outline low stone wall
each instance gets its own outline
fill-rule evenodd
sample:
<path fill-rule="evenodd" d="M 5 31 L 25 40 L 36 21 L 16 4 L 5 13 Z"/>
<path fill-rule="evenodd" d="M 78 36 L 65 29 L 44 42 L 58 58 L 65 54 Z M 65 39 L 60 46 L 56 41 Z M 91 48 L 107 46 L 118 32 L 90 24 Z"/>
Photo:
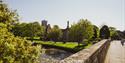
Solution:
<path fill-rule="evenodd" d="M 95 44 L 89 48 L 88 49 L 84 49 L 68 57 L 63 60 L 62 60 L 58 63 L 104 63 L 105 57 L 107 52 L 110 45 L 110 40 L 105 40 L 107 39 L 103 40 Z"/>

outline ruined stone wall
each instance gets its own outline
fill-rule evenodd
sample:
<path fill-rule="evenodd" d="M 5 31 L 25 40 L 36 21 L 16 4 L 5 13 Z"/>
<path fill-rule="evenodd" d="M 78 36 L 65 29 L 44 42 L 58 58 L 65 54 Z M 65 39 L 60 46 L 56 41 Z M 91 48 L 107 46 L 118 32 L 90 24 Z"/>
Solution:
<path fill-rule="evenodd" d="M 104 39 L 106 40 L 103 40 L 95 44 L 89 48 L 85 49 L 82 50 L 68 57 L 63 60 L 62 60 L 58 63 L 104 63 L 105 57 L 108 49 L 110 45 L 110 40 Z"/>

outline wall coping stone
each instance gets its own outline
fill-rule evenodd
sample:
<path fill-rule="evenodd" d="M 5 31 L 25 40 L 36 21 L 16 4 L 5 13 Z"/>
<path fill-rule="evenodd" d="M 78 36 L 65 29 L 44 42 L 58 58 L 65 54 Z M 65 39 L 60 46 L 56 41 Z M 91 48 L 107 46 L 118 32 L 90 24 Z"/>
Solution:
<path fill-rule="evenodd" d="M 88 48 L 82 50 L 64 59 L 59 62 L 60 63 L 86 63 L 86 59 L 87 60 L 89 61 L 88 57 L 89 59 L 96 51 L 100 51 L 98 50 L 103 47 L 103 46 L 106 42 L 110 42 L 106 39 L 102 40 L 99 42 L 95 44 Z"/>

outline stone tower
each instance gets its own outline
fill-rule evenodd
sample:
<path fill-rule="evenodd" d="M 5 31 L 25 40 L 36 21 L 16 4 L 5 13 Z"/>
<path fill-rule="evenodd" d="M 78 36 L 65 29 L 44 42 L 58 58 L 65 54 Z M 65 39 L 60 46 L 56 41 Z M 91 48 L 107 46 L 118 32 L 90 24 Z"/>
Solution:
<path fill-rule="evenodd" d="M 47 20 L 42 20 L 42 24 L 41 22 L 42 26 L 48 27 L 47 26 Z"/>
<path fill-rule="evenodd" d="M 69 29 L 69 21 L 67 21 L 67 29 Z"/>
<path fill-rule="evenodd" d="M 45 28 L 44 31 L 45 29 L 42 40 L 46 40 L 45 41 L 47 40 L 47 20 L 42 20 L 41 23 L 41 25 L 45 27 Z"/>

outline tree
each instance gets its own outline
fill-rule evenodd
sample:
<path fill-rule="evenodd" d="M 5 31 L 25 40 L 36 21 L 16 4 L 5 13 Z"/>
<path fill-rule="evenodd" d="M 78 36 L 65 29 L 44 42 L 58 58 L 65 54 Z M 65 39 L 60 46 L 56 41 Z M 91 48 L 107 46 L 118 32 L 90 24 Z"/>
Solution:
<path fill-rule="evenodd" d="M 30 37 L 32 41 L 33 39 L 33 37 L 37 36 L 37 37 L 42 35 L 43 33 L 43 27 L 41 26 L 40 25 L 38 22 L 35 22 L 31 23 L 20 23 L 22 24 L 17 23 L 12 29 L 12 33 L 13 31 L 14 35 L 24 37 Z"/>
<path fill-rule="evenodd" d="M 92 38 L 95 39 L 99 37 L 99 28 L 95 25 L 93 25 L 93 28 L 94 34 Z"/>
<path fill-rule="evenodd" d="M 70 40 L 73 41 L 77 41 L 78 43 L 78 44 L 84 40 L 84 39 L 88 39 L 92 38 L 93 34 L 94 34 L 93 31 L 93 27 L 91 23 L 91 22 L 86 19 L 87 20 L 82 19 L 81 18 L 77 24 L 73 24 L 70 29 L 69 32 Z"/>
<path fill-rule="evenodd" d="M 124 38 L 125 40 L 125 29 L 123 32 Z"/>
<path fill-rule="evenodd" d="M 109 27 L 110 32 L 110 36 L 111 36 L 116 32 L 116 28 L 112 27 Z"/>
<path fill-rule="evenodd" d="M 9 9 L 7 6 L 7 4 L 4 4 L 1 0 L 0 5 L 0 24 L 1 22 L 7 24 L 7 28 L 10 29 L 11 29 L 14 24 L 18 22 L 18 14 L 17 14 L 15 9 L 14 11 Z"/>
<path fill-rule="evenodd" d="M 54 25 L 54 26 L 49 32 L 47 35 L 47 37 L 51 40 L 55 41 L 55 42 L 59 40 L 60 39 L 62 35 L 62 31 L 59 29 L 58 25 Z"/>
<path fill-rule="evenodd" d="M 117 35 L 118 33 L 117 37 L 118 35 L 117 40 L 121 40 L 125 37 L 123 32 L 119 30 L 117 30 Z"/>
<path fill-rule="evenodd" d="M 33 37 L 38 36 L 39 36 L 43 33 L 43 29 L 41 25 L 40 27 L 40 24 L 38 22 L 34 22 L 32 23 L 28 23 L 25 28 L 26 28 L 25 34 L 26 36 L 31 38 L 32 41 L 33 39 Z"/>
<path fill-rule="evenodd" d="M 28 29 L 25 29 L 25 26 L 28 24 L 24 23 L 19 24 L 21 23 L 16 23 L 12 29 L 11 32 L 16 36 L 17 36 L 25 37 L 25 31 Z"/>
<path fill-rule="evenodd" d="M 109 29 L 107 25 L 104 25 L 100 30 L 100 38 L 103 39 L 108 39 L 110 37 L 110 33 Z"/>
<path fill-rule="evenodd" d="M 10 11 L 10 10 L 5 3 L 4 5 L 3 2 L 0 2 L 0 63 L 38 63 L 38 59 L 40 55 L 41 47 L 37 45 L 38 46 L 32 46 L 32 44 L 29 40 L 28 42 L 27 40 L 20 37 L 15 37 L 10 31 L 9 33 L 11 26 L 12 25 L 14 25 L 11 23 L 15 23 L 16 19 L 15 21 L 15 13 L 14 16 L 12 12 L 14 11 Z"/>
<path fill-rule="evenodd" d="M 110 32 L 110 36 L 112 40 L 117 39 L 118 39 L 118 34 L 116 28 L 112 27 L 109 27 Z"/>

